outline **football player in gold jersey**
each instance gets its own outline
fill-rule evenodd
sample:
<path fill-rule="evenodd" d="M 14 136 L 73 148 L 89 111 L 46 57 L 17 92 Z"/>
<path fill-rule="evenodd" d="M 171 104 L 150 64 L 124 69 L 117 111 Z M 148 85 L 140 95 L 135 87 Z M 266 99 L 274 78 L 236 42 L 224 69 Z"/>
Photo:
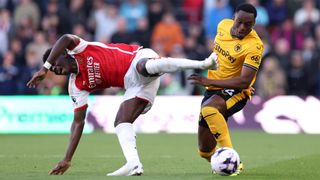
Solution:
<path fill-rule="evenodd" d="M 233 148 L 227 124 L 227 118 L 242 109 L 245 105 L 247 100 L 251 98 L 251 94 L 250 90 L 256 78 L 256 75 L 260 65 L 263 51 L 263 44 L 253 27 L 255 23 L 255 19 L 257 14 L 255 7 L 250 4 L 241 4 L 235 9 L 234 19 L 224 19 L 218 24 L 217 33 L 215 38 L 213 51 L 217 54 L 217 70 L 208 70 L 208 76 L 204 77 L 199 75 L 191 75 L 188 79 L 194 84 L 198 84 L 207 87 L 201 106 L 201 111 L 198 132 L 198 143 L 200 156 L 210 161 L 211 156 L 215 151 L 217 145 L 220 147 L 229 147 Z M 242 169 L 239 166 L 238 170 Z M 239 171 L 235 174 L 239 174 Z"/>

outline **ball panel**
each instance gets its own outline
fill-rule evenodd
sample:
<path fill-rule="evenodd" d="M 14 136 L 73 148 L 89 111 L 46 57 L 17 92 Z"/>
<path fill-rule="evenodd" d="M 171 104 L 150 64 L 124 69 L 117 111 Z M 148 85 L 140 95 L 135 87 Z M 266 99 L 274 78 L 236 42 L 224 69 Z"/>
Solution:
<path fill-rule="evenodd" d="M 212 155 L 211 160 L 211 166 L 213 171 L 220 175 L 224 175 L 227 176 L 233 174 L 237 169 L 240 163 L 240 159 L 238 154 L 234 149 L 226 147 L 222 147 L 222 148 L 217 149 L 215 153 Z"/>

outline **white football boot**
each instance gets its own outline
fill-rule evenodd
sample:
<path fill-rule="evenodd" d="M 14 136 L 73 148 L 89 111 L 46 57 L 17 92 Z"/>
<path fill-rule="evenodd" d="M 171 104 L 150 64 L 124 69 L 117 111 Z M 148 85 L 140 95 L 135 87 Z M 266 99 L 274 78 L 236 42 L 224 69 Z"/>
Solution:
<path fill-rule="evenodd" d="M 141 163 L 127 163 L 119 169 L 111 173 L 108 173 L 107 176 L 138 176 L 142 175 L 144 170 L 143 171 L 143 167 Z"/>
<path fill-rule="evenodd" d="M 216 53 L 214 51 L 212 54 L 203 61 L 203 65 L 202 68 L 204 69 L 208 69 L 213 70 L 217 69 L 217 59 L 218 57 Z"/>

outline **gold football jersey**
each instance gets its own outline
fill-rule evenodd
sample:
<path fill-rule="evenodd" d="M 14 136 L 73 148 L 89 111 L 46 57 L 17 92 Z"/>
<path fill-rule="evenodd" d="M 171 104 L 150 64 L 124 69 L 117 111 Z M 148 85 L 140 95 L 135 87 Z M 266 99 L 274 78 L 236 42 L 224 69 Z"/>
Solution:
<path fill-rule="evenodd" d="M 233 24 L 233 19 L 226 19 L 219 22 L 218 29 L 214 44 L 214 51 L 218 56 L 218 64 L 216 70 L 208 70 L 208 79 L 218 79 L 220 80 L 225 79 L 229 79 L 235 77 L 240 76 L 243 65 L 256 70 L 258 70 L 261 63 L 261 60 L 264 47 L 262 42 L 254 29 L 246 36 L 242 39 L 232 38 L 230 31 Z M 208 87 L 209 90 L 215 90 L 220 88 L 212 87 Z M 256 78 L 255 76 L 253 80 L 249 86 L 252 86 Z"/>

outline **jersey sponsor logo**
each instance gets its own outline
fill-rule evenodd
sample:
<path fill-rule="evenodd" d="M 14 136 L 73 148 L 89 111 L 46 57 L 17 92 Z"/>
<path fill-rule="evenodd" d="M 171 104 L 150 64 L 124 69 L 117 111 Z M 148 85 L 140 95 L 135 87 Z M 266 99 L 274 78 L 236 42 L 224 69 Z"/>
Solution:
<path fill-rule="evenodd" d="M 236 58 L 232 57 L 229 52 L 229 51 L 224 50 L 218 43 L 215 43 L 214 45 L 214 49 L 220 54 L 227 58 L 231 63 L 234 63 L 236 60 Z"/>
<path fill-rule="evenodd" d="M 239 44 L 236 44 L 234 48 L 234 49 L 236 52 L 240 52 L 242 48 L 243 47 Z"/>
<path fill-rule="evenodd" d="M 97 84 L 101 84 L 102 80 L 101 80 L 100 63 L 94 62 L 94 58 L 92 56 L 88 56 L 90 57 L 87 57 L 87 64 L 88 80 L 89 84 L 88 87 L 92 89 L 92 88 L 96 87 Z"/>
<path fill-rule="evenodd" d="M 253 62 L 259 65 L 260 63 L 260 59 L 262 58 L 258 55 L 253 55 L 255 56 L 251 56 L 251 60 L 255 61 Z"/>

